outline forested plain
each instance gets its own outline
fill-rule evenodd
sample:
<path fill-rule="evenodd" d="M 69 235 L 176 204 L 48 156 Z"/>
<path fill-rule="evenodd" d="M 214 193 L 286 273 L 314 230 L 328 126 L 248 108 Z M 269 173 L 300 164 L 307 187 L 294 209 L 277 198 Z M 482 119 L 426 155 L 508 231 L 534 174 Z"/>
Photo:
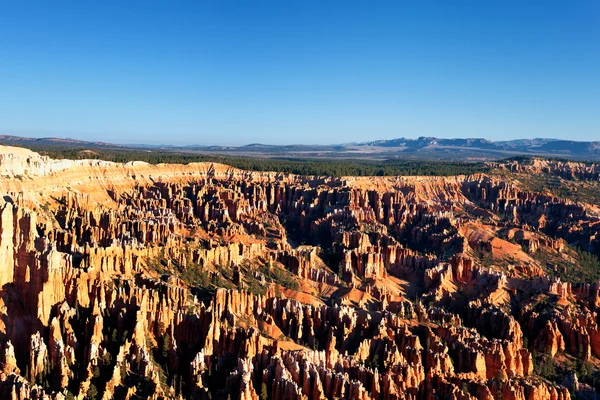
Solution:
<path fill-rule="evenodd" d="M 476 162 L 392 159 L 387 160 L 319 159 L 284 158 L 266 158 L 209 154 L 197 154 L 160 150 L 130 149 L 89 149 L 76 147 L 44 146 L 31 145 L 26 147 L 41 154 L 57 159 L 98 159 L 116 162 L 143 161 L 151 164 L 170 163 L 185 164 L 197 162 L 215 162 L 250 171 L 269 171 L 307 175 L 330 176 L 387 176 L 404 175 L 437 176 L 466 175 L 485 172 L 490 169 L 483 163 Z"/>

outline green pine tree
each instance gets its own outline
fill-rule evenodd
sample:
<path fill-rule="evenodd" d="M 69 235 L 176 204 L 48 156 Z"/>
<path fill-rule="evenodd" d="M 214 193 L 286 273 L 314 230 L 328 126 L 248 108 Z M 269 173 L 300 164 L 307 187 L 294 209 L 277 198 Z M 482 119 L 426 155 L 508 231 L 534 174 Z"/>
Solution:
<path fill-rule="evenodd" d="M 262 383 L 260 398 L 260 400 L 268 400 L 268 391 L 266 383 Z"/>

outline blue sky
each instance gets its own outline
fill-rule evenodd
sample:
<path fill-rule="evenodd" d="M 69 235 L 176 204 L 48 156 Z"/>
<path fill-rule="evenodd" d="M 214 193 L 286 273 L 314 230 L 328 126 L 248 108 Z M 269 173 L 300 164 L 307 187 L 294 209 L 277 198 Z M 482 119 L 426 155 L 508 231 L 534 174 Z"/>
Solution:
<path fill-rule="evenodd" d="M 53 136 L 121 143 L 224 144 L 273 143 L 332 143 L 421 136 L 456 137 L 482 137 L 494 140 L 540 137 L 600 140 L 600 1 L 555 0 L 326 1 L 148 1 L 54 1 L 0 0 L 0 133 L 30 136 Z"/>

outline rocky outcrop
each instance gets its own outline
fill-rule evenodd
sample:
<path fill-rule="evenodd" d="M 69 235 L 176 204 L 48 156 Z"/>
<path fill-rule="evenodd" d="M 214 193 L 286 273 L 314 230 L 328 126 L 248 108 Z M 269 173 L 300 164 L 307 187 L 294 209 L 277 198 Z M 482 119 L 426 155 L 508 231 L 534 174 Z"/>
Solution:
<path fill-rule="evenodd" d="M 349 399 L 570 399 L 569 391 L 557 380 L 542 380 L 534 367 L 536 351 L 557 359 L 562 352 L 583 362 L 600 357 L 597 311 L 600 289 L 597 282 L 573 284 L 546 276 L 543 264 L 507 266 L 485 263 L 486 241 L 466 237 L 466 228 L 484 214 L 490 230 L 518 245 L 564 251 L 564 238 L 585 235 L 597 229 L 583 206 L 557 198 L 519 190 L 510 184 L 487 176 L 358 178 L 307 177 L 288 174 L 248 172 L 216 164 L 165 165 L 53 160 L 31 153 L 3 148 L 0 154 L 0 184 L 6 193 L 0 205 L 0 397 L 9 399 L 132 398 Z M 497 212 L 517 226 L 499 226 Z"/>

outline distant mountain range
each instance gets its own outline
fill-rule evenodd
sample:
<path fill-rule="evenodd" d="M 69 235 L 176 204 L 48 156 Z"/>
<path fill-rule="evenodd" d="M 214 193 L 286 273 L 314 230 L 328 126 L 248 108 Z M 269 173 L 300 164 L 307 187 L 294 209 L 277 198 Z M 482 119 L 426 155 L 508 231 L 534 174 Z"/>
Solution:
<path fill-rule="evenodd" d="M 102 142 L 91 142 L 72 139 L 48 138 L 31 138 L 7 135 L 0 135 L 0 144 L 28 147 L 37 150 L 47 147 L 63 147 L 89 149 L 137 149 L 202 154 L 224 154 L 269 157 L 312 158 L 350 158 L 373 159 L 401 158 L 416 159 L 439 159 L 482 160 L 497 159 L 521 155 L 553 157 L 586 160 L 600 160 L 600 141 L 589 142 L 543 138 L 502 141 L 492 141 L 480 138 L 446 139 L 431 137 L 420 137 L 416 139 L 403 138 L 331 145 L 272 145 L 256 143 L 240 146 L 213 146 L 191 145 L 185 146 L 133 144 L 129 145 L 119 145 Z"/>
<path fill-rule="evenodd" d="M 67 138 L 45 137 L 47 138 L 36 138 L 8 135 L 0 135 L 0 144 L 4 145 L 28 147 L 28 145 L 33 146 L 75 147 L 98 148 L 104 147 L 107 148 L 112 148 L 123 147 L 123 146 L 115 144 L 100 142 L 99 141 L 93 142 Z"/>
<path fill-rule="evenodd" d="M 476 138 L 458 139 L 443 139 L 432 137 L 421 137 L 417 139 L 409 139 L 403 138 L 359 143 L 358 145 L 365 146 L 396 147 L 401 147 L 412 150 L 419 149 L 441 147 L 475 148 L 484 150 L 517 151 L 526 153 L 535 152 L 551 152 L 600 153 L 600 142 L 581 142 L 575 141 L 543 138 L 529 139 L 524 139 L 505 141 L 492 141 L 485 139 Z"/>

